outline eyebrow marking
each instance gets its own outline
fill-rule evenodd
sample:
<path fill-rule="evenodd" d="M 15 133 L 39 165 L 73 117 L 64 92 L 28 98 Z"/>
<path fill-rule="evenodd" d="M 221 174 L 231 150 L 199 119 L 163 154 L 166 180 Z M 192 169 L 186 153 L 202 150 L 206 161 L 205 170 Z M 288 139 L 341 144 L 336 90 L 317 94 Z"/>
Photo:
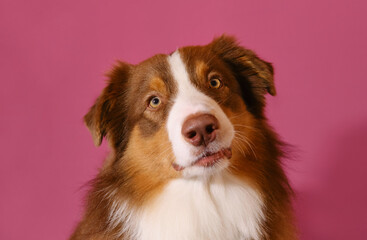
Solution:
<path fill-rule="evenodd" d="M 207 75 L 209 68 L 207 65 L 204 61 L 197 61 L 195 65 L 196 66 L 195 69 L 196 75 L 200 78 L 206 79 L 207 78 L 206 74 Z"/>
<path fill-rule="evenodd" d="M 162 79 L 163 78 L 158 77 L 154 77 L 151 81 L 149 85 L 150 89 L 154 90 L 155 91 L 159 92 L 163 94 L 167 94 L 168 92 L 167 87 L 166 85 Z"/>

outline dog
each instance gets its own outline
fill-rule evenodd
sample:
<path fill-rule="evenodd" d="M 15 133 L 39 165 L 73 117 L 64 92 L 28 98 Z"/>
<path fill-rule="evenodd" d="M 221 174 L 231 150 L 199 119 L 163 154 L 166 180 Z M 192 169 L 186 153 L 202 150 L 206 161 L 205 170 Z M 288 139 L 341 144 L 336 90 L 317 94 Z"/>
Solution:
<path fill-rule="evenodd" d="M 168 55 L 158 54 L 136 65 L 119 61 L 109 74 L 108 84 L 84 118 L 86 124 L 92 134 L 95 145 L 99 146 L 104 138 L 108 141 L 111 152 L 93 183 L 87 198 L 86 210 L 83 218 L 71 236 L 71 240 L 88 239 L 159 240 L 258 240 L 263 239 L 280 240 L 297 239 L 291 208 L 292 190 L 281 165 L 285 145 L 269 125 L 264 114 L 265 94 L 275 95 L 272 65 L 258 57 L 254 52 L 239 45 L 235 37 L 223 35 L 204 46 L 190 46 L 181 48 Z"/>

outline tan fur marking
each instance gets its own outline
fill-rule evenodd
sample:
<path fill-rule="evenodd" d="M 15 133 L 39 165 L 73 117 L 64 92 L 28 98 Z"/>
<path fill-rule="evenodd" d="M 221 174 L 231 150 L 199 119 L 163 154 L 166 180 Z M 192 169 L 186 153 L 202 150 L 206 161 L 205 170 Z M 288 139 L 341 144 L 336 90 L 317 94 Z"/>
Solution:
<path fill-rule="evenodd" d="M 151 89 L 158 92 L 163 94 L 166 95 L 167 95 L 167 89 L 165 84 L 161 78 L 159 77 L 155 77 L 151 80 L 150 85 L 150 89 Z"/>
<path fill-rule="evenodd" d="M 200 77 L 201 78 L 206 79 L 207 77 L 206 75 L 209 69 L 209 68 L 205 62 L 201 61 L 197 61 L 196 64 L 196 75 Z"/>
<path fill-rule="evenodd" d="M 129 185 L 132 189 L 131 190 L 137 195 L 133 202 L 139 205 L 147 201 L 160 192 L 162 187 L 171 179 L 179 176 L 179 173 L 172 168 L 172 162 L 174 161 L 174 157 L 168 137 L 163 123 L 159 131 L 150 137 L 143 137 L 139 127 L 134 127 L 126 152 L 125 159 L 127 160 L 121 162 L 121 169 L 127 169 L 126 173 L 131 179 Z"/>
<path fill-rule="evenodd" d="M 253 188 L 260 190 L 261 188 L 257 182 L 256 184 L 257 168 L 255 160 L 257 156 L 255 151 L 256 151 L 253 141 L 258 137 L 256 132 L 253 127 L 255 121 L 254 120 L 251 114 L 247 113 L 246 107 L 238 96 L 238 104 L 240 109 L 234 109 L 230 107 L 222 106 L 222 109 L 230 120 L 234 127 L 235 131 L 235 136 L 232 145 L 232 157 L 230 160 L 231 163 L 229 167 L 230 171 L 235 175 L 243 179 L 248 183 L 252 185 Z"/>

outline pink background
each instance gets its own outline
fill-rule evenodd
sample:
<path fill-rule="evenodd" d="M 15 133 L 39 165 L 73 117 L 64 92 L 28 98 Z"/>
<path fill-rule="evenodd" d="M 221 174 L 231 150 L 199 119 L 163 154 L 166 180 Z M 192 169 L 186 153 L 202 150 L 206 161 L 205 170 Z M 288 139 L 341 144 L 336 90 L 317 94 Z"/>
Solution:
<path fill-rule="evenodd" d="M 79 219 L 82 207 L 83 185 L 95 175 L 107 151 L 106 146 L 96 149 L 89 134 L 81 119 L 104 86 L 104 74 L 118 58 L 136 63 L 157 53 L 167 53 L 181 46 L 192 44 L 206 44 L 215 36 L 225 33 L 233 34 L 246 46 L 255 50 L 265 59 L 275 64 L 278 97 L 269 97 L 268 115 L 272 124 L 284 139 L 295 146 L 292 160 L 287 162 L 287 172 L 298 195 L 295 205 L 301 239 L 306 240 L 333 239 L 367 239 L 367 156 L 367 93 L 366 65 L 367 51 L 367 6 L 365 1 L 267 1 L 263 0 L 253 1 L 172 1 L 108 0 L 104 1 L 88 0 L 59 1 L 37 0 L 1 0 L 0 5 L 0 161 L 0 239 L 8 240 L 17 239 L 66 239 Z"/>

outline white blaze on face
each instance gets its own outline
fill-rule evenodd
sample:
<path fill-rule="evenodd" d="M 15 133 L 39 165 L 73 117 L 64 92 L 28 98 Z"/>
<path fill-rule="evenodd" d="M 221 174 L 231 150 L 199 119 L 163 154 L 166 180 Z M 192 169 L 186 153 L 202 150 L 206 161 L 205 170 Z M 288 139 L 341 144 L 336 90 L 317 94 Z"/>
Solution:
<path fill-rule="evenodd" d="M 173 99 L 174 103 L 168 115 L 167 128 L 168 133 L 176 159 L 175 163 L 181 166 L 186 167 L 190 166 L 199 157 L 198 155 L 197 148 L 185 141 L 185 140 L 181 133 L 182 126 L 186 118 L 193 114 L 202 113 L 213 114 L 218 120 L 220 128 L 217 131 L 217 135 L 216 140 L 210 143 L 207 150 L 211 152 L 216 152 L 224 148 L 230 147 L 234 136 L 234 130 L 233 126 L 226 115 L 216 101 L 206 95 L 194 86 L 190 81 L 190 77 L 182 60 L 179 51 L 175 51 L 171 56 L 168 56 L 168 60 L 178 91 L 176 97 Z M 191 175 L 200 174 L 203 168 L 195 166 L 184 170 L 184 172 L 191 171 Z M 213 91 L 219 91 L 221 90 L 213 89 Z"/>

